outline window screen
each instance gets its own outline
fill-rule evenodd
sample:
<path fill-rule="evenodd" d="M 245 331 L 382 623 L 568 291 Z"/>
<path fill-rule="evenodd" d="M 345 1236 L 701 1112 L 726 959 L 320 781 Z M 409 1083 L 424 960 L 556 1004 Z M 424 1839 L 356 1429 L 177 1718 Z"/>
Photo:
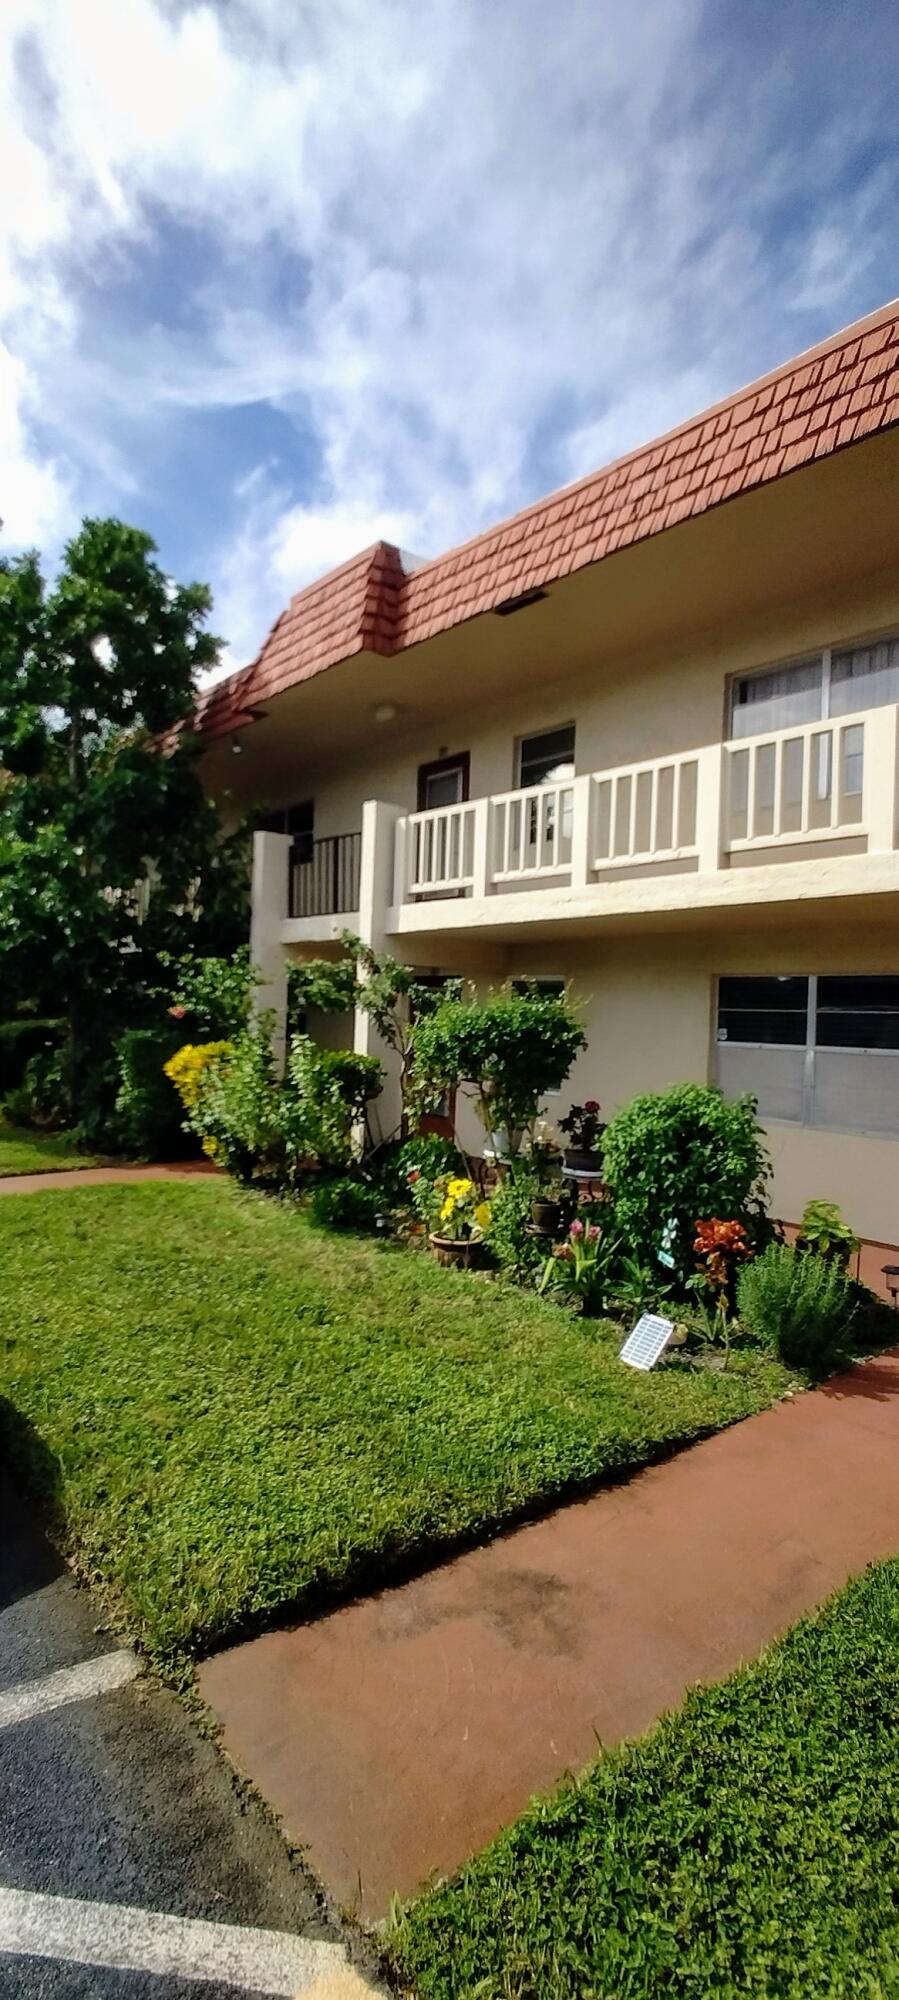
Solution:
<path fill-rule="evenodd" d="M 519 751 L 519 784 L 523 788 L 560 782 L 573 778 L 575 771 L 575 725 L 569 725 L 540 735 L 522 739 Z"/>
<path fill-rule="evenodd" d="M 840 651 L 834 651 L 831 664 L 830 714 L 836 716 L 899 702 L 899 639 L 893 638 Z"/>
<path fill-rule="evenodd" d="M 808 979 L 804 977 L 773 977 L 722 977 L 719 983 L 718 1040 L 775 1046 L 805 1046 L 807 1035 L 808 998 Z"/>
<path fill-rule="evenodd" d="M 899 1051 L 899 976 L 820 976 L 817 981 L 816 1046 L 822 1048 Z"/>

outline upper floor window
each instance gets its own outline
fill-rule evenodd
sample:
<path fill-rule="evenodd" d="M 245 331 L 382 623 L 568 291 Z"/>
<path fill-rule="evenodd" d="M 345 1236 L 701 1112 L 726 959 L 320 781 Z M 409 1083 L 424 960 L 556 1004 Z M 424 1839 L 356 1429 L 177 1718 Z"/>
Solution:
<path fill-rule="evenodd" d="M 305 801 L 299 804 L 287 806 L 269 811 L 260 816 L 257 823 L 261 831 L 285 834 L 293 838 L 296 855 L 304 858 L 311 857 L 314 828 L 314 801 Z"/>
<path fill-rule="evenodd" d="M 575 772 L 575 724 L 521 739 L 519 747 L 519 785 L 524 788 L 554 784 L 573 779 Z"/>
<path fill-rule="evenodd" d="M 731 736 L 736 739 L 763 734 L 899 702 L 899 636 L 840 648 L 828 648 L 805 660 L 741 677 L 733 683 L 731 709 Z"/>

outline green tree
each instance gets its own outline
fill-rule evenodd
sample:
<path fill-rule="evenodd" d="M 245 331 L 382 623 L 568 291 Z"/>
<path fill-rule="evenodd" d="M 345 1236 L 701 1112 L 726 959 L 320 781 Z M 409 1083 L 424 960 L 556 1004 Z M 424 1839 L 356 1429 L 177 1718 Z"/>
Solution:
<path fill-rule="evenodd" d="M 159 982 L 162 952 L 231 950 L 245 933 L 246 846 L 239 838 L 223 839 L 217 812 L 204 795 L 197 767 L 198 743 L 178 725 L 191 711 L 199 673 L 215 665 L 220 643 L 205 627 L 212 599 L 204 584 L 174 585 L 155 559 L 155 545 L 147 534 L 114 520 L 86 520 L 67 548 L 56 580 L 48 587 L 36 552 L 0 562 L 0 988 L 7 1013 L 26 1002 L 65 1016 L 68 1024 L 68 1093 L 74 1108 L 90 1053 L 107 1047 L 117 1024 L 132 1023 Z"/>

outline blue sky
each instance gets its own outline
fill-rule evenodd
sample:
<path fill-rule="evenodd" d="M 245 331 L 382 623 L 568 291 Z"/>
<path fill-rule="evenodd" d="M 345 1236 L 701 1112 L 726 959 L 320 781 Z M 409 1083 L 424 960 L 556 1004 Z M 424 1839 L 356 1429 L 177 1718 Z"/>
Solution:
<path fill-rule="evenodd" d="M 438 550 L 663 429 L 899 292 L 899 9 L 889 0 L 413 0 L 5 0 L 0 39 L 0 499 L 6 546 L 40 545 L 51 563 L 83 512 L 114 512 L 150 529 L 173 573 L 211 581 L 229 665 L 250 659 L 290 592 L 382 533 L 421 555 Z"/>

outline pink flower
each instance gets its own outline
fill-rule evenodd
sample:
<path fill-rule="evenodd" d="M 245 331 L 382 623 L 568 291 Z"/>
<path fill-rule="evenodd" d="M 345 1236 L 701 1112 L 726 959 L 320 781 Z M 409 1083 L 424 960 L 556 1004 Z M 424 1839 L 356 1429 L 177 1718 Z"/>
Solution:
<path fill-rule="evenodd" d="M 184 1019 L 186 1012 L 185 1006 L 179 1004 L 175 1004 L 170 1007 L 168 1011 L 170 1016 L 176 1020 Z"/>
<path fill-rule="evenodd" d="M 581 1220 L 575 1219 L 570 1226 L 569 1234 L 571 1238 L 576 1239 L 584 1235 L 584 1225 Z"/>
<path fill-rule="evenodd" d="M 594 1243 L 600 1236 L 600 1230 L 598 1225 L 592 1224 L 587 1231 L 587 1240 Z"/>

